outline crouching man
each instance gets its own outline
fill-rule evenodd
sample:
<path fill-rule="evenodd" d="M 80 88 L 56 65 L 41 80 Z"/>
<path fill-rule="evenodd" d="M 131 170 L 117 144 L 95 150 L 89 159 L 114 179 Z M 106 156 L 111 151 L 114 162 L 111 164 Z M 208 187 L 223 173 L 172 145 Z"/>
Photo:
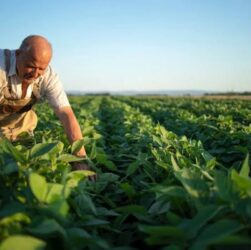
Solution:
<path fill-rule="evenodd" d="M 16 50 L 0 50 L 0 137 L 5 137 L 12 141 L 16 141 L 21 133 L 26 132 L 32 135 L 37 123 L 37 116 L 32 107 L 39 99 L 43 100 L 47 99 L 50 105 L 54 110 L 62 124 L 68 139 L 71 144 L 77 140 L 82 139 L 82 133 L 78 122 L 69 103 L 68 99 L 57 74 L 53 70 L 49 64 L 52 57 L 52 49 L 51 45 L 46 38 L 37 35 L 33 35 L 25 38 L 21 44 L 20 48 Z M 88 169 L 87 165 L 83 163 L 76 163 L 73 167 L 74 170 L 79 169 Z M 81 158 L 86 156 L 86 152 L 83 146 L 80 151 L 75 154 Z"/>

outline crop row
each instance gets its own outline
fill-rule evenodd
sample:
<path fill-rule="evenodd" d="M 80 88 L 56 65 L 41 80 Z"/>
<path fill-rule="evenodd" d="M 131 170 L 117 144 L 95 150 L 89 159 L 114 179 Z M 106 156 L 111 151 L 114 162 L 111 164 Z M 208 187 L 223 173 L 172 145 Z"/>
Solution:
<path fill-rule="evenodd" d="M 240 121 L 234 121 L 232 117 L 224 114 L 224 112 L 215 116 L 208 112 L 207 113 L 209 103 L 204 103 L 200 100 L 193 100 L 188 104 L 188 99 L 166 99 L 166 103 L 164 100 L 155 100 L 147 101 L 147 99 L 135 98 L 122 99 L 135 108 L 139 108 L 142 112 L 151 116 L 156 123 L 160 123 L 167 129 L 179 135 L 185 135 L 189 138 L 202 141 L 204 146 L 212 155 L 216 156 L 218 161 L 229 167 L 233 165 L 240 168 L 241 163 L 246 154 L 251 151 L 251 122 L 247 126 Z M 219 106 L 219 103 L 223 105 L 222 101 L 214 103 L 210 103 L 211 110 L 216 109 L 220 109 L 213 106 Z M 244 109 L 243 113 L 250 113 L 248 107 Z M 250 103 L 243 101 L 242 105 Z M 241 112 L 237 109 L 236 109 L 236 114 Z M 187 105 L 190 109 L 184 108 Z M 197 108 L 199 104 L 201 108 Z M 209 102 L 206 99 L 205 102 Z"/>
<path fill-rule="evenodd" d="M 203 249 L 232 244 L 244 248 L 251 245 L 249 238 L 251 215 L 250 209 L 251 185 L 249 174 L 248 157 L 237 169 L 217 163 L 217 159 L 205 150 L 201 142 L 182 135 L 177 135 L 156 122 L 154 112 L 150 112 L 149 100 L 140 104 L 138 100 L 106 97 L 75 97 L 70 100 L 83 130 L 84 140 L 77 142 L 73 146 L 69 145 L 60 125 L 50 110 L 45 106 L 38 106 L 40 122 L 33 142 L 28 145 L 20 143 L 12 145 L 7 141 L 2 141 L 0 151 L 0 187 L 2 191 L 0 195 L 0 237 L 3 242 L 0 249 L 20 249 L 21 242 L 29 245 L 29 249 L 52 249 L 60 247 L 62 249 L 161 249 L 165 250 L 176 249 Z M 90 182 L 86 176 L 92 174 L 88 171 L 78 171 L 70 172 L 70 163 L 79 160 L 71 154 L 81 144 L 85 145 L 89 156 L 88 163 L 97 173 L 97 182 Z M 153 107 L 156 100 L 151 100 Z"/>

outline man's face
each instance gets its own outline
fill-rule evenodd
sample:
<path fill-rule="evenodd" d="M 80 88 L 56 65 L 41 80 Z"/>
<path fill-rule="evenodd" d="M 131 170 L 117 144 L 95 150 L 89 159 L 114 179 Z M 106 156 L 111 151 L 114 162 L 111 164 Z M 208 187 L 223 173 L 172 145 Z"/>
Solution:
<path fill-rule="evenodd" d="M 29 84 L 42 75 L 43 75 L 50 62 L 50 57 L 41 55 L 41 56 L 23 51 L 17 50 L 16 53 L 16 66 L 17 74 L 20 79 L 23 83 L 27 83 Z"/>

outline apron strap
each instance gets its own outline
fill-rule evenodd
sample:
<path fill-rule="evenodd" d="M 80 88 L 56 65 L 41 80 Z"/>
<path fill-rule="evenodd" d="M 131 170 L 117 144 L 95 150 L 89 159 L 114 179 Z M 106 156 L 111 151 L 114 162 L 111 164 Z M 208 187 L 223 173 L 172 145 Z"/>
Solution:
<path fill-rule="evenodd" d="M 11 51 L 9 49 L 5 49 L 4 51 L 5 59 L 5 65 L 6 75 L 6 79 L 8 86 L 7 84 L 8 88 L 10 94 L 11 92 L 11 86 L 10 77 L 8 76 L 10 68 L 10 63 Z"/>
<path fill-rule="evenodd" d="M 7 77 L 10 69 L 10 61 L 11 51 L 7 49 L 4 50 L 5 60 L 5 66 Z"/>

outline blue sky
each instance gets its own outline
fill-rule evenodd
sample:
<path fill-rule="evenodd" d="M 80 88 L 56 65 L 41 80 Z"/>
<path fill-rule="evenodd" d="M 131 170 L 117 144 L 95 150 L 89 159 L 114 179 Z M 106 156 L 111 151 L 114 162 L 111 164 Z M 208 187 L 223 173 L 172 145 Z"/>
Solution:
<path fill-rule="evenodd" d="M 54 52 L 52 63 L 54 69 L 58 72 L 66 90 L 156 90 L 160 89 L 171 90 L 186 90 L 251 91 L 251 0 L 71 0 L 43 0 L 39 1 L 7 0 L 1 2 L 0 19 L 2 35 L 0 37 L 1 48 L 17 49 L 25 36 L 32 34 L 39 34 L 47 37 L 53 46 Z"/>

